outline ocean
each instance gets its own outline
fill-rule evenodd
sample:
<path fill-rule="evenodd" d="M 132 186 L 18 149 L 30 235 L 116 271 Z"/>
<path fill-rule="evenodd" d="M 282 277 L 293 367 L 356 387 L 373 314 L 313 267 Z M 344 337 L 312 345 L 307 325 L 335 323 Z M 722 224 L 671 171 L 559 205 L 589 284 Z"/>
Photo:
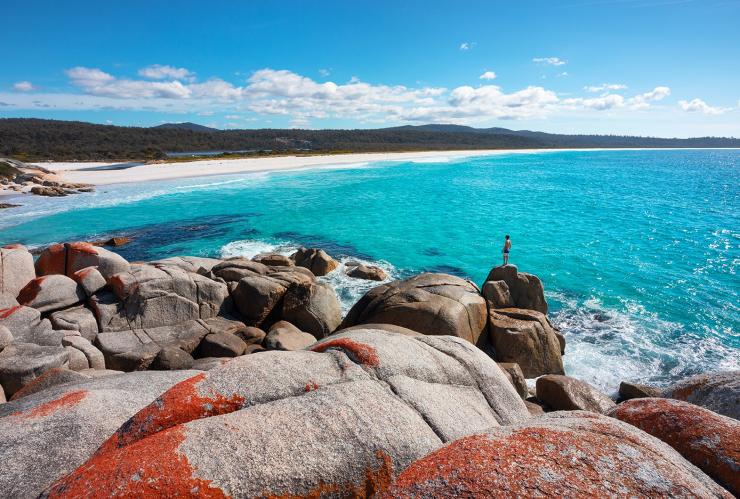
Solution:
<path fill-rule="evenodd" d="M 132 261 L 179 255 L 230 256 L 272 251 L 288 253 L 300 245 L 323 248 L 343 262 L 360 259 L 382 266 L 396 279 L 424 271 L 444 272 L 467 277 L 480 285 L 491 267 L 500 264 L 504 234 L 510 234 L 513 244 L 510 262 L 544 280 L 552 320 L 566 336 L 565 371 L 612 393 L 622 379 L 661 385 L 688 375 L 715 370 L 740 369 L 740 281 L 736 273 L 740 258 L 740 150 L 626 150 L 622 151 L 554 151 L 525 154 L 502 154 L 444 161 L 372 163 L 314 170 L 206 177 L 174 181 L 102 186 L 95 193 L 61 198 L 22 198 L 23 207 L 0 211 L 0 244 L 19 242 L 33 247 L 60 241 L 97 239 L 115 235 L 131 235 L 133 242 L 116 250 Z M 345 310 L 375 283 L 350 279 L 340 271 L 325 278 L 336 287 Z"/>

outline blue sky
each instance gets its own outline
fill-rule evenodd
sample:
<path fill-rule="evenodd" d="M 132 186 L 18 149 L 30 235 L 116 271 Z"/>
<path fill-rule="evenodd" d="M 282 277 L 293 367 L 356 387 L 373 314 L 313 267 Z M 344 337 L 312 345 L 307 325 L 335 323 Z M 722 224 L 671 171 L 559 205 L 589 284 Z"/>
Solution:
<path fill-rule="evenodd" d="M 740 0 L 562 0 L 542 2 L 344 1 L 231 1 L 125 2 L 43 1 L 9 2 L 3 6 L 3 40 L 0 46 L 0 117 L 36 117 L 143 126 L 169 122 L 191 121 L 221 128 L 299 127 L 310 128 L 371 128 L 403 124 L 448 123 L 576 133 L 610 133 L 670 136 L 740 135 Z"/>

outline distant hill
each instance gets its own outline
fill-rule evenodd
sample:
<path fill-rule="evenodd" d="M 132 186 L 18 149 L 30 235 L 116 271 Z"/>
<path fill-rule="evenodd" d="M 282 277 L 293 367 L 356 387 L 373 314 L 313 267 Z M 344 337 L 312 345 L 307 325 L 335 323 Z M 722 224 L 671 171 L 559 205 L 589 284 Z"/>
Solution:
<path fill-rule="evenodd" d="M 149 128 L 160 129 L 175 129 L 188 130 L 202 132 L 215 132 L 219 131 L 218 129 L 209 127 L 202 125 L 190 122 L 184 122 L 180 123 L 167 123 L 151 127 Z"/>
<path fill-rule="evenodd" d="M 329 130 L 268 129 L 218 130 L 191 123 L 167 124 L 149 128 L 101 125 L 82 122 L 16 118 L 0 119 L 0 155 L 25 160 L 85 160 L 156 159 L 165 157 L 167 152 L 229 151 L 253 151 L 257 154 L 365 152 L 447 150 L 549 148 L 571 148 L 704 147 L 740 147 L 740 139 L 711 137 L 685 139 L 603 135 L 568 135 L 522 130 L 518 131 L 501 128 L 476 128 L 447 124 L 396 127 L 379 129 Z"/>

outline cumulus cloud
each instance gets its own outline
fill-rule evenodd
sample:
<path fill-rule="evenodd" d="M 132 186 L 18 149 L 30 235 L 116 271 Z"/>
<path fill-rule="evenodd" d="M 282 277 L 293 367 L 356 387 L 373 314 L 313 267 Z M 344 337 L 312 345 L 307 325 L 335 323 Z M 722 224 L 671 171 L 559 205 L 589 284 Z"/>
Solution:
<path fill-rule="evenodd" d="M 18 91 L 24 92 L 28 92 L 34 90 L 35 88 L 33 84 L 31 82 L 27 81 L 20 81 L 13 84 L 13 88 Z"/>
<path fill-rule="evenodd" d="M 185 68 L 178 68 L 167 65 L 154 64 L 143 68 L 138 71 L 139 75 L 145 78 L 158 80 L 169 79 L 182 80 L 191 78 L 194 76 L 192 72 Z"/>
<path fill-rule="evenodd" d="M 654 87 L 653 90 L 630 98 L 628 102 L 631 107 L 635 109 L 645 109 L 650 107 L 650 102 L 655 101 L 659 101 L 670 95 L 671 91 L 669 87 L 664 86 Z"/>
<path fill-rule="evenodd" d="M 538 57 L 531 60 L 537 64 L 553 66 L 560 66 L 564 65 L 568 62 L 558 57 Z"/>
<path fill-rule="evenodd" d="M 486 71 L 482 74 L 481 74 L 479 78 L 483 80 L 492 80 L 496 78 L 497 76 L 495 72 L 491 71 Z"/>
<path fill-rule="evenodd" d="M 473 48 L 476 44 L 476 42 L 464 42 L 460 44 L 459 49 L 459 50 L 463 51 L 467 51 Z"/>
<path fill-rule="evenodd" d="M 563 105 L 570 107 L 581 107 L 600 111 L 623 107 L 625 102 L 624 97 L 618 94 L 606 94 L 602 96 L 591 98 L 570 98 L 563 101 Z"/>
<path fill-rule="evenodd" d="M 595 93 L 607 91 L 616 91 L 623 90 L 629 88 L 623 84 L 614 84 L 604 83 L 600 85 L 589 86 L 585 86 L 584 90 L 591 93 Z"/>
<path fill-rule="evenodd" d="M 711 115 L 719 115 L 724 113 L 730 109 L 726 108 L 709 106 L 705 101 L 698 98 L 695 98 L 690 101 L 682 100 L 678 102 L 679 107 L 686 112 L 696 112 Z"/>

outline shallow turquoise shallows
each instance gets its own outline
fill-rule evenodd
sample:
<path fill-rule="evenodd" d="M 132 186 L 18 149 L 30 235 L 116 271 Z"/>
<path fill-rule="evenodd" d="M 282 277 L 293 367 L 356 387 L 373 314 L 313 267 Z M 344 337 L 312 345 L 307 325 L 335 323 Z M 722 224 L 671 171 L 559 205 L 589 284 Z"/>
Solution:
<path fill-rule="evenodd" d="M 740 261 L 740 150 L 645 150 L 641 151 L 589 151 L 494 155 L 447 162 L 411 163 L 379 163 L 334 169 L 201 178 L 166 182 L 101 187 L 97 193 L 59 199 L 21 198 L 29 205 L 0 212 L 0 243 L 20 242 L 34 246 L 59 241 L 132 233 L 134 242 L 120 250 L 128 259 L 145 260 L 180 254 L 217 255 L 253 254 L 266 250 L 289 251 L 298 244 L 319 246 L 338 256 L 381 262 L 395 278 L 426 270 L 468 276 L 480 284 L 492 266 L 500 264 L 504 234 L 512 235 L 511 261 L 521 270 L 539 275 L 547 288 L 553 319 L 567 337 L 566 371 L 612 391 L 622 379 L 660 383 L 698 372 L 740 368 L 739 281 L 735 271 Z M 345 309 L 370 285 L 336 275 L 328 278 L 338 289 Z"/>

